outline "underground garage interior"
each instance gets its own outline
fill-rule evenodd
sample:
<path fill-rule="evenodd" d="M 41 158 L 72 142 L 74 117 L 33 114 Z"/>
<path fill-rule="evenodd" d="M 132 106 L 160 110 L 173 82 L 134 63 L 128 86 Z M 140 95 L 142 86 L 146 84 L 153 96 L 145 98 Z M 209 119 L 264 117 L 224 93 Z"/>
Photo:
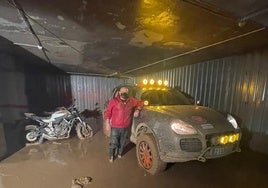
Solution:
<path fill-rule="evenodd" d="M 26 0 L 0 0 L 0 151 L 0 188 L 42 188 L 109 187 L 268 187 L 268 96 L 267 92 L 268 76 L 268 2 L 264 0 L 237 0 L 233 1 L 213 0 L 77 0 L 73 1 L 53 0 L 42 1 Z M 161 147 L 171 139 L 167 136 L 157 137 L 157 134 L 164 135 L 166 129 L 171 130 L 170 126 L 165 126 L 159 122 L 169 121 L 163 116 L 151 116 L 150 122 L 156 122 L 154 127 L 140 126 L 135 144 L 128 139 L 122 159 L 116 158 L 113 163 L 109 163 L 108 156 L 110 138 L 105 129 L 103 116 L 108 103 L 112 96 L 113 89 L 120 85 L 139 85 L 143 79 L 166 80 L 168 88 L 179 89 L 188 100 L 193 100 L 192 110 L 204 112 L 204 117 L 208 112 L 227 114 L 234 119 L 240 128 L 236 128 L 230 119 L 229 124 L 234 126 L 234 132 L 228 134 L 227 142 L 224 136 L 226 132 L 222 131 L 217 144 L 225 144 L 216 148 L 227 148 L 236 144 L 236 151 L 225 156 L 204 159 L 211 146 L 212 136 L 205 135 L 200 150 L 202 154 L 196 157 L 174 162 L 164 161 L 165 150 Z M 41 117 L 49 117 L 59 107 L 69 107 L 73 101 L 86 122 L 92 129 L 94 135 L 82 139 L 74 129 L 70 130 L 69 138 L 49 140 L 45 138 L 42 143 L 38 142 L 31 143 L 25 139 L 27 122 L 24 113 L 34 113 Z M 152 161 L 158 160 L 167 163 L 163 171 L 153 174 L 138 163 L 139 153 L 137 147 L 140 142 L 138 135 L 150 134 L 154 137 L 153 142 L 160 154 L 152 157 Z M 201 122 L 200 127 L 209 132 L 217 125 L 198 116 L 191 116 L 199 119 L 194 122 Z M 138 118 L 142 119 L 144 113 L 150 109 L 163 114 L 168 106 L 145 106 Z M 181 142 L 176 147 L 177 152 L 188 153 L 181 149 L 186 146 Z M 176 141 L 181 137 L 173 132 Z M 198 135 L 203 130 L 198 129 L 194 134 Z M 192 155 L 196 156 L 197 151 L 189 151 Z M 133 124 L 140 121 L 134 118 Z M 178 110 L 177 114 L 184 113 Z"/>

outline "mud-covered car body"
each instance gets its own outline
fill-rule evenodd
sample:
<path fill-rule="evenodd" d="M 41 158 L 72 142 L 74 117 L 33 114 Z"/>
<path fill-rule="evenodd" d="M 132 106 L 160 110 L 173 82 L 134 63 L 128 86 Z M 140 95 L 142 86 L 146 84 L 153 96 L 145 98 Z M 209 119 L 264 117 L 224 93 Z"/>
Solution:
<path fill-rule="evenodd" d="M 138 117 L 133 119 L 133 123 L 131 129 L 131 134 L 130 139 L 133 143 L 137 144 L 141 135 L 146 134 L 152 135 L 158 154 L 159 159 L 163 162 L 180 162 L 192 160 L 198 160 L 203 162 L 207 159 L 222 157 L 230 154 L 234 152 L 240 151 L 241 131 L 235 120 L 231 115 L 222 113 L 210 108 L 200 106 L 195 104 L 193 98 L 181 92 L 177 89 L 164 87 L 160 88 L 148 87 L 128 86 L 130 95 L 144 101 L 145 106 Z M 117 88 L 114 91 L 114 95 L 116 95 Z"/>

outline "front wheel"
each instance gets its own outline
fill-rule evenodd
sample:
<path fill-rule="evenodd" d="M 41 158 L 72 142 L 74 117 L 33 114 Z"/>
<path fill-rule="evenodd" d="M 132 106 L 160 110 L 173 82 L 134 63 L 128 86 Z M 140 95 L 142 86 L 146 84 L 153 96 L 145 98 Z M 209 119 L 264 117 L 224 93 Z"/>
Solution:
<path fill-rule="evenodd" d="M 25 129 L 26 130 L 26 134 L 25 137 L 28 143 L 34 143 L 38 141 L 40 135 L 37 133 L 38 129 L 39 128 L 35 125 L 27 125 Z"/>
<path fill-rule="evenodd" d="M 80 123 L 79 122 L 76 126 L 76 130 L 78 138 L 80 139 L 84 139 L 88 137 L 92 137 L 93 135 L 93 131 L 89 124 L 86 123 L 86 126 L 84 126 Z"/>
<path fill-rule="evenodd" d="M 137 158 L 139 165 L 143 168 L 149 173 L 153 175 L 161 172 L 165 170 L 167 163 L 164 162 L 160 159 L 158 149 L 153 136 L 152 134 L 142 134 L 138 139 L 136 146 L 136 152 Z"/>

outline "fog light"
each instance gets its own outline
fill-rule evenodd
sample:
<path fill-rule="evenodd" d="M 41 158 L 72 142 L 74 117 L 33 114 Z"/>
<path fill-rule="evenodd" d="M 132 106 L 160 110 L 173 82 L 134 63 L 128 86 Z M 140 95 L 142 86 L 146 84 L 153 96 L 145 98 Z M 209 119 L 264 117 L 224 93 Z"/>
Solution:
<path fill-rule="evenodd" d="M 239 137 L 239 133 L 235 133 L 237 134 L 234 134 L 234 137 L 235 141 L 238 141 L 240 136 Z"/>
<path fill-rule="evenodd" d="M 230 137 L 229 135 L 229 142 L 232 143 L 236 141 L 236 136 L 235 135 L 231 135 Z"/>
<path fill-rule="evenodd" d="M 146 106 L 150 103 L 146 100 L 144 102 L 145 107 Z"/>
<path fill-rule="evenodd" d="M 235 133 L 237 134 L 225 135 L 226 136 L 221 136 L 218 138 L 218 142 L 221 144 L 233 143 L 239 140 L 239 135 L 240 137 L 239 133 Z"/>
<path fill-rule="evenodd" d="M 219 142 L 222 144 L 227 144 L 229 139 L 229 137 L 227 136 L 223 136 L 219 138 Z"/>

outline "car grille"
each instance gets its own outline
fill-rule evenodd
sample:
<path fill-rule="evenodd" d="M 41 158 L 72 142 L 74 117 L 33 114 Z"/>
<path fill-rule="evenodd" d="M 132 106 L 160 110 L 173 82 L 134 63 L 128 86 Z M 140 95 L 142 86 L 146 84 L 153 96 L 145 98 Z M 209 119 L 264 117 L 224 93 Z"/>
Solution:
<path fill-rule="evenodd" d="M 200 152 L 202 150 L 202 146 L 201 141 L 197 138 L 185 138 L 180 140 L 180 144 L 181 150 L 189 152 Z"/>

